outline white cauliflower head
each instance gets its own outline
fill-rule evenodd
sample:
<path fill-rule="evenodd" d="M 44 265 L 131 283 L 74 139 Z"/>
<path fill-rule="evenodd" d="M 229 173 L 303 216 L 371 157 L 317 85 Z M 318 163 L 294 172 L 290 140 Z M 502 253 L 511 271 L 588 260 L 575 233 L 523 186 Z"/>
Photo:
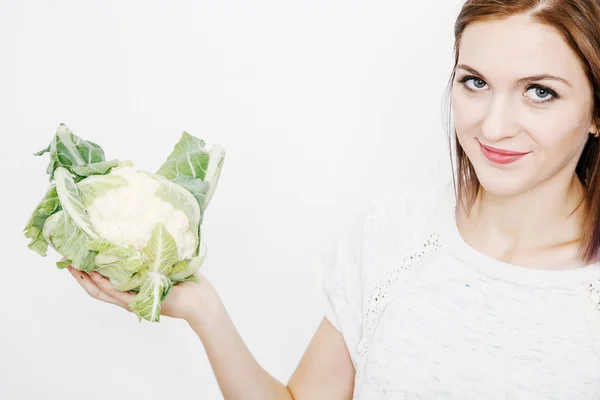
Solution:
<path fill-rule="evenodd" d="M 114 180 L 119 184 L 96 197 L 86 208 L 91 222 L 98 235 L 118 246 L 133 245 L 138 251 L 144 247 L 157 223 L 162 223 L 175 241 L 179 260 L 192 257 L 198 245 L 198 226 L 200 215 L 199 207 L 193 195 L 180 186 L 171 182 L 160 176 L 137 170 L 130 165 L 112 169 L 108 175 L 88 178 L 79 184 L 81 192 L 88 187 L 93 190 L 95 185 L 106 185 L 106 177 L 118 177 L 123 179 Z"/>

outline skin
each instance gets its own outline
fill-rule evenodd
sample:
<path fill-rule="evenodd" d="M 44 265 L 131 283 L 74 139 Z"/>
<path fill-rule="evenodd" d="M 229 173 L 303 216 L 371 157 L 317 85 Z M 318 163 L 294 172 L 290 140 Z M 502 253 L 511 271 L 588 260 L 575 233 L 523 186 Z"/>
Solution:
<path fill-rule="evenodd" d="M 177 283 L 161 305 L 161 316 L 165 316 L 184 319 L 197 334 L 203 345 L 220 388 L 225 399 L 321 400 L 348 399 L 352 398 L 355 371 L 342 335 L 324 318 L 317 329 L 289 382 L 285 385 L 275 379 L 262 368 L 250 353 L 234 325 L 214 288 L 202 274 L 198 274 L 200 280 L 198 284 L 191 282 Z M 79 271 L 69 266 L 68 270 L 91 297 L 118 306 L 130 312 L 128 305 L 134 299 L 135 294 L 115 291 L 108 280 L 96 272 L 87 273 Z"/>
<path fill-rule="evenodd" d="M 517 15 L 504 20 L 475 23 L 466 28 L 460 50 L 452 93 L 453 111 L 458 140 L 474 167 L 482 188 L 468 218 L 463 206 L 457 212 L 457 225 L 465 241 L 481 252 L 502 261 L 525 267 L 558 269 L 582 266 L 576 254 L 580 238 L 583 206 L 576 210 L 583 192 L 581 183 L 575 175 L 575 168 L 590 134 L 598 131 L 592 122 L 592 89 L 577 56 L 553 28 L 533 22 L 528 15 Z M 529 153 L 518 161 L 505 165 L 490 162 L 482 153 L 480 143 L 495 148 Z M 565 79 L 568 83 L 547 79 L 518 83 L 519 78 L 549 74 Z M 559 98 L 553 96 L 545 87 L 554 88 Z M 461 83 L 466 74 L 475 77 Z M 464 65 L 479 72 L 474 75 Z"/>
<path fill-rule="evenodd" d="M 459 62 L 480 71 L 484 83 L 467 82 L 479 92 L 469 92 L 458 82 L 467 72 L 458 68 L 452 94 L 454 116 L 459 140 L 475 168 L 483 188 L 469 217 L 460 206 L 457 211 L 457 225 L 464 239 L 478 250 L 495 258 L 527 267 L 562 268 L 576 264 L 576 244 L 581 232 L 582 213 L 578 211 L 569 216 L 581 196 L 582 188 L 574 174 L 575 166 L 590 132 L 597 132 L 591 122 L 591 89 L 574 54 L 553 29 L 532 22 L 525 16 L 515 16 L 506 20 L 473 24 L 466 29 L 461 46 Z M 202 342 L 225 399 L 352 399 L 355 371 L 342 335 L 324 318 L 287 385 L 278 382 L 259 366 L 243 343 L 214 288 L 204 276 L 200 275 L 200 283 L 184 282 L 175 286 L 162 305 L 161 315 L 186 320 Z M 69 268 L 70 272 L 91 297 L 128 309 L 134 294 L 114 291 L 107 279 L 95 272 L 89 274 Z M 572 87 L 560 82 L 544 80 L 535 83 L 553 85 L 562 98 L 545 104 L 534 103 L 548 95 L 515 82 L 520 78 L 545 73 L 556 75 L 569 81 Z M 497 148 L 531 152 L 513 165 L 494 165 L 482 156 L 478 141 Z"/>

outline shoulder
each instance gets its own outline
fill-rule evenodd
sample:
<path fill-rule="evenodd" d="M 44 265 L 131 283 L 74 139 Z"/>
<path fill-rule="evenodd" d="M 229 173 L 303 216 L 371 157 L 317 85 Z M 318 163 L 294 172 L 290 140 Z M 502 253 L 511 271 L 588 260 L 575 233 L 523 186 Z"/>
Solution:
<path fill-rule="evenodd" d="M 436 230 L 448 221 L 448 217 L 452 214 L 455 202 L 453 182 L 440 181 L 406 185 L 397 191 L 372 200 L 365 212 L 364 240 L 371 246 L 379 247 L 382 251 L 388 246 L 400 252 L 407 250 L 426 239 Z"/>
<path fill-rule="evenodd" d="M 350 351 L 353 362 L 357 365 L 363 351 L 359 343 L 362 337 L 374 326 L 380 305 L 389 287 L 385 285 L 394 281 L 399 268 L 405 268 L 407 259 L 425 238 L 440 212 L 447 206 L 450 187 L 445 184 L 423 184 L 403 187 L 396 192 L 374 198 L 349 221 L 345 225 L 341 233 L 321 255 L 321 268 L 320 279 L 326 302 L 325 311 L 327 317 L 343 335 Z"/>
<path fill-rule="evenodd" d="M 371 201 L 368 208 L 368 215 L 370 219 L 385 218 L 393 218 L 392 222 L 398 222 L 398 218 L 405 223 L 414 222 L 427 222 L 440 214 L 453 205 L 454 197 L 454 190 L 451 182 L 442 181 L 437 182 L 413 183 L 402 187 L 394 192 L 387 193 Z"/>
<path fill-rule="evenodd" d="M 372 198 L 365 207 L 359 210 L 340 228 L 320 254 L 322 270 L 325 276 L 325 281 L 332 284 L 352 278 L 354 288 L 358 289 L 367 285 L 391 265 L 397 262 L 427 239 L 443 219 L 452 205 L 453 197 L 453 186 L 447 182 L 406 185 L 395 192 Z"/>
<path fill-rule="evenodd" d="M 341 274 L 352 274 L 356 282 L 355 288 L 362 300 L 363 313 L 372 313 L 368 310 L 374 297 L 379 298 L 384 286 L 388 286 L 402 277 L 408 276 L 424 262 L 440 252 L 442 239 L 439 233 L 445 229 L 453 205 L 454 191 L 451 183 L 440 182 L 406 186 L 397 192 L 378 197 L 370 202 L 362 214 L 359 239 L 353 242 L 355 250 L 353 268 L 347 268 L 351 263 L 345 263 L 344 268 L 340 270 Z M 352 254 L 351 250 L 346 247 L 342 249 L 345 255 Z"/>

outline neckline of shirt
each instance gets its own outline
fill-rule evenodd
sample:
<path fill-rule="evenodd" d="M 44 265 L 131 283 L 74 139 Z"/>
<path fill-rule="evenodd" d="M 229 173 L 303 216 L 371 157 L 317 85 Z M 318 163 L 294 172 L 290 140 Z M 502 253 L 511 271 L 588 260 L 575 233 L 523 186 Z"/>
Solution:
<path fill-rule="evenodd" d="M 536 286 L 571 287 L 592 281 L 600 279 L 600 262 L 595 263 L 580 267 L 560 269 L 542 269 L 517 265 L 502 261 L 481 252 L 470 245 L 463 239 L 456 222 L 456 202 L 453 185 L 449 184 L 443 194 L 443 227 L 442 232 L 444 237 L 443 241 L 449 253 L 458 259 L 469 264 L 481 272 L 493 278 L 517 284 L 523 284 L 529 286 Z"/>

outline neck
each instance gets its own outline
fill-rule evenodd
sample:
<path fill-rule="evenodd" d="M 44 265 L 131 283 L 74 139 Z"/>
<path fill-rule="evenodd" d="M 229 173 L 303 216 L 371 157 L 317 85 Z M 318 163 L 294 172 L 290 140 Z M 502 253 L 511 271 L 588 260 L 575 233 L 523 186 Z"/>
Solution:
<path fill-rule="evenodd" d="M 581 182 L 574 174 L 571 179 L 558 179 L 550 180 L 526 192 L 513 196 L 499 196 L 487 191 L 482 187 L 472 208 L 470 217 L 477 232 L 488 240 L 524 248 L 544 247 L 573 242 L 579 240 L 581 236 L 581 224 L 583 220 L 583 207 L 577 208 L 583 196 L 583 188 Z"/>

